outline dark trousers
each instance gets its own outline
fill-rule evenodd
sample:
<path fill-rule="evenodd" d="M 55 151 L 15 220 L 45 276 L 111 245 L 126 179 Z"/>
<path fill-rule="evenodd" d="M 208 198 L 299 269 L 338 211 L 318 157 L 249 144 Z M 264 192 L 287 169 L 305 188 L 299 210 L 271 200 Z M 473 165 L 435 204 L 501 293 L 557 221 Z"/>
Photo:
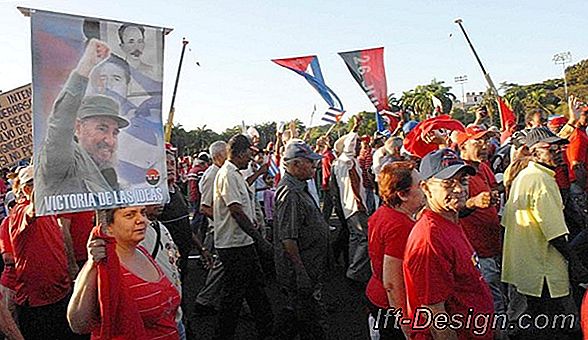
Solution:
<path fill-rule="evenodd" d="M 90 337 L 77 335 L 70 329 L 66 316 L 67 306 L 69 299 L 69 295 L 57 302 L 49 305 L 36 307 L 32 307 L 27 304 L 23 305 L 17 305 L 17 313 L 19 320 L 19 326 L 22 334 L 25 339 L 73 339 L 88 338 Z"/>
<path fill-rule="evenodd" d="M 341 254 L 343 257 L 343 263 L 346 268 L 349 264 L 349 250 L 348 246 L 349 242 L 349 232 L 346 220 L 343 213 L 340 202 L 337 202 L 335 197 L 330 190 L 324 190 L 323 212 L 322 210 L 323 216 L 327 223 L 330 224 L 330 218 L 334 209 L 340 223 L 340 225 L 336 240 L 332 243 L 334 259 L 337 260 Z"/>
<path fill-rule="evenodd" d="M 380 338 L 380 340 L 398 340 L 406 338 L 404 334 L 401 329 L 395 327 L 396 324 L 394 316 L 386 318 L 387 310 L 379 307 L 369 302 L 369 306 L 370 313 L 375 320 L 374 328 L 378 327 L 377 328 Z"/>
<path fill-rule="evenodd" d="M 216 249 L 225 268 L 224 281 L 224 288 L 221 299 L 218 323 L 215 339 L 229 340 L 234 339 L 235 331 L 243 301 L 245 299 L 254 317 L 259 340 L 271 335 L 273 326 L 273 315 L 269 301 L 264 289 L 263 274 L 258 256 L 254 244 L 243 247 Z"/>
<path fill-rule="evenodd" d="M 572 339 L 573 330 L 568 329 L 552 329 L 552 327 L 546 327 L 542 329 L 537 328 L 531 320 L 533 320 L 539 315 L 546 315 L 552 323 L 555 315 L 563 315 L 570 312 L 565 307 L 566 301 L 569 297 L 554 298 L 550 297 L 548 286 L 546 281 L 544 281 L 542 293 L 541 297 L 530 296 L 526 295 L 527 303 L 527 312 L 532 318 L 527 320 L 530 327 L 521 333 L 521 339 L 538 340 L 561 339 Z M 565 327 L 569 327 L 569 321 L 567 326 Z"/>
<path fill-rule="evenodd" d="M 286 306 L 282 308 L 278 317 L 276 328 L 277 338 L 282 339 L 295 339 L 298 334 L 301 340 L 327 340 L 327 315 L 326 308 L 322 300 L 322 288 L 318 285 L 314 290 L 313 294 L 306 296 L 302 296 L 294 291 L 288 290 L 286 292 L 288 302 Z"/>

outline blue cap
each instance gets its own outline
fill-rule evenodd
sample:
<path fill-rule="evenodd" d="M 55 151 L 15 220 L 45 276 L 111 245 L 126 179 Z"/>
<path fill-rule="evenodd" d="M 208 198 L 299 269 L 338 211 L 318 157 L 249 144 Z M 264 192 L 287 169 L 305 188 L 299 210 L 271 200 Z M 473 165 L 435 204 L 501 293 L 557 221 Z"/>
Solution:
<path fill-rule="evenodd" d="M 305 142 L 301 140 L 295 140 L 289 142 L 286 146 L 284 153 L 284 160 L 288 161 L 295 158 L 304 158 L 312 160 L 318 160 L 322 158 L 320 154 L 313 152 L 309 146 Z"/>
<path fill-rule="evenodd" d="M 414 120 L 412 120 L 407 122 L 403 125 L 402 129 L 405 135 L 406 134 L 407 134 L 415 128 L 418 124 L 418 122 Z"/>
<path fill-rule="evenodd" d="M 445 148 L 427 154 L 421 161 L 419 171 L 423 179 L 427 180 L 431 178 L 442 179 L 449 179 L 455 176 L 459 172 L 463 170 L 470 175 L 475 175 L 476 171 L 474 167 L 466 164 L 459 157 L 455 151 Z"/>

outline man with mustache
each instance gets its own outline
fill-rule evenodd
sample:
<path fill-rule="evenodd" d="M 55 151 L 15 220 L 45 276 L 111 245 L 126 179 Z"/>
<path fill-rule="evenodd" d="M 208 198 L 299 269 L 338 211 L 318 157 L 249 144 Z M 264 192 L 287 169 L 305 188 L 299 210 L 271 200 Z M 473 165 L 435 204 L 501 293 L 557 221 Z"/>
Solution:
<path fill-rule="evenodd" d="M 464 163 L 452 149 L 441 149 L 428 154 L 422 159 L 419 170 L 422 178 L 421 187 L 426 197 L 427 207 L 412 230 L 408 239 L 404 255 L 403 269 L 406 287 L 408 315 L 419 320 L 413 320 L 413 325 L 424 325 L 428 316 L 433 320 L 445 314 L 453 322 L 461 317 L 462 327 L 450 328 L 440 328 L 432 327 L 415 331 L 413 339 L 457 339 L 474 338 L 474 330 L 465 325 L 465 316 L 472 310 L 474 319 L 477 315 L 490 315 L 493 311 L 493 302 L 491 292 L 480 271 L 478 255 L 470 243 L 459 221 L 459 212 L 465 208 L 468 195 L 469 177 L 475 175 L 475 168 Z M 477 339 L 493 339 L 492 329 L 482 334 L 477 334 Z M 427 312 L 419 314 L 416 308 L 422 308 Z"/>
<path fill-rule="evenodd" d="M 122 24 L 118 30 L 118 34 L 120 42 L 119 46 L 126 55 L 126 60 L 133 69 L 138 71 L 144 75 L 146 75 L 153 79 L 159 79 L 158 72 L 155 67 L 144 62 L 142 58 L 145 47 L 145 30 L 143 26 L 132 24 Z"/>
<path fill-rule="evenodd" d="M 504 298 L 500 273 L 499 257 L 501 253 L 501 227 L 497 207 L 499 200 L 498 184 L 492 171 L 487 164 L 489 151 L 489 131 L 478 126 L 469 126 L 464 132 L 458 131 L 456 137 L 462 159 L 477 170 L 476 174 L 470 177 L 468 189 L 469 194 L 466 203 L 467 212 L 462 213 L 460 222 L 469 240 L 479 257 L 481 271 L 493 294 L 495 313 L 501 313 L 505 312 Z"/>
<path fill-rule="evenodd" d="M 119 106 L 115 100 L 102 95 L 88 96 L 84 97 L 88 83 L 88 78 L 94 67 L 110 56 L 110 50 L 107 44 L 95 39 L 88 41 L 85 51 L 54 104 L 54 108 L 48 120 L 47 132 L 43 146 L 36 161 L 35 176 L 37 183 L 38 206 L 43 213 L 48 211 L 43 198 L 52 195 L 105 192 L 118 188 L 118 180 L 114 165 L 120 130 L 128 126 L 129 122 L 119 114 Z"/>
<path fill-rule="evenodd" d="M 568 241 L 569 232 L 565 222 L 563 201 L 555 177 L 555 170 L 563 161 L 562 145 L 569 142 L 559 137 L 545 127 L 537 127 L 529 130 L 525 141 L 531 155 L 531 160 L 525 169 L 519 172 L 512 184 L 503 214 L 502 223 L 505 227 L 502 269 L 502 281 L 514 285 L 518 292 L 526 296 L 528 314 L 533 318 L 539 315 L 546 315 L 552 319 L 554 315 L 567 313 L 566 304 L 570 294 L 570 281 L 576 284 L 586 282 L 587 272 L 577 255 L 569 246 Z M 524 339 L 565 339 L 569 335 L 552 329 L 541 329 L 531 324 L 524 334 Z"/>

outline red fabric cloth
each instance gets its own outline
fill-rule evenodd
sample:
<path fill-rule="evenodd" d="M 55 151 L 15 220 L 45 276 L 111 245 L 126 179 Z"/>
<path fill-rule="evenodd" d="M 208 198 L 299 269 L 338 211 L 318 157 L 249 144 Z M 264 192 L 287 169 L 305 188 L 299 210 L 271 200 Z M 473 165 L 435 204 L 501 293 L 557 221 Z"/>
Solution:
<path fill-rule="evenodd" d="M 516 117 L 514 113 L 506 103 L 503 98 L 497 95 L 496 99 L 499 105 L 500 112 L 501 128 L 502 131 L 506 131 L 511 129 L 512 127 L 516 125 Z"/>
<path fill-rule="evenodd" d="M 71 220 L 70 230 L 73 246 L 74 255 L 76 262 L 87 261 L 87 243 L 91 232 L 94 226 L 94 217 L 95 213 L 91 211 L 65 214 L 60 215 L 61 218 L 65 218 Z"/>
<path fill-rule="evenodd" d="M 384 254 L 399 259 L 403 260 L 406 242 L 415 222 L 404 214 L 392 208 L 383 205 L 377 209 L 375 213 L 368 219 L 368 249 L 369 255 L 372 265 L 373 272 L 366 288 L 366 295 L 373 304 L 381 308 L 397 307 L 399 306 L 389 306 L 386 292 L 383 286 L 383 268 Z"/>
<path fill-rule="evenodd" d="M 16 295 L 16 303 L 22 306 L 26 302 L 33 307 L 48 305 L 58 302 L 68 295 L 72 287 L 67 267 L 68 263 L 62 233 L 55 216 L 36 216 L 31 219 L 24 212 L 31 203 L 26 200 L 22 200 L 12 209 L 9 225 L 10 240 L 13 247 L 13 253 L 15 261 L 15 269 L 17 278 Z"/>
<path fill-rule="evenodd" d="M 366 148 L 361 148 L 358 158 L 359 165 L 362 171 L 363 186 L 367 189 L 374 189 L 374 183 L 373 176 L 370 171 L 373 161 L 372 147 Z"/>
<path fill-rule="evenodd" d="M 10 215 L 1 222 L 0 228 L 0 253 L 3 254 L 7 253 L 9 254 L 13 254 L 12 243 L 11 245 L 9 230 L 9 223 Z M 0 282 L 3 286 L 16 291 L 16 276 L 15 267 L 6 265 L 5 266 L 0 278 Z"/>
<path fill-rule="evenodd" d="M 581 316 L 581 327 L 583 335 L 583 340 L 588 340 L 588 290 L 584 295 L 581 306 L 580 314 Z"/>
<path fill-rule="evenodd" d="M 423 136 L 434 130 L 441 129 L 465 131 L 465 128 L 461 122 L 453 119 L 447 115 L 442 115 L 427 119 L 419 123 L 404 139 L 404 148 L 413 155 L 423 158 L 427 154 L 438 149 L 438 145 L 434 144 L 429 144 L 422 140 L 422 135 Z"/>
<path fill-rule="evenodd" d="M 327 149 L 326 149 L 321 152 L 322 157 L 323 155 L 322 162 L 322 177 L 321 186 L 323 191 L 327 191 L 329 187 L 329 180 L 331 173 L 331 167 L 332 163 L 335 158 L 335 156 L 331 150 Z"/>
<path fill-rule="evenodd" d="M 455 314 L 468 315 L 468 309 L 473 309 L 473 317 L 481 313 L 493 313 L 493 299 L 488 285 L 484 280 L 480 271 L 478 257 L 468 240 L 461 226 L 446 219 L 440 215 L 426 209 L 421 218 L 415 225 L 409 236 L 406 247 L 403 264 L 409 314 L 412 318 L 418 306 L 439 304 L 444 301 L 446 310 L 450 318 Z M 457 334 L 459 339 L 492 339 L 493 335 L 491 329 L 483 336 L 473 336 L 473 329 L 458 329 Z M 415 339 L 428 339 L 432 337 L 428 330 L 415 334 Z M 422 325 L 427 321 L 420 317 L 417 324 Z"/>
<path fill-rule="evenodd" d="M 574 182 L 576 179 L 572 164 L 575 162 L 582 163 L 586 166 L 588 165 L 588 136 L 584 130 L 576 128 L 569 138 L 570 143 L 567 146 L 566 154 L 568 161 L 568 166 L 569 176 L 570 182 Z"/>
<path fill-rule="evenodd" d="M 130 272 L 123 266 L 121 265 L 124 285 L 135 302 L 144 325 L 145 325 L 146 337 L 150 339 L 167 339 L 172 340 L 179 339 L 177 324 L 175 320 L 176 314 L 180 304 L 180 296 L 177 290 L 165 275 L 143 247 L 138 247 L 141 251 L 151 262 L 157 269 L 159 276 L 159 280 L 155 282 L 148 282 Z"/>
<path fill-rule="evenodd" d="M 497 256 L 501 254 L 501 241 L 500 236 L 501 228 L 496 207 L 492 206 L 485 209 L 476 208 L 472 214 L 459 220 L 471 244 L 480 257 L 484 258 Z M 469 198 L 474 197 L 483 192 L 491 192 L 492 188 L 498 187 L 493 172 L 486 163 L 480 163 L 476 175 L 470 177 L 469 182 Z"/>
<path fill-rule="evenodd" d="M 92 339 L 146 339 L 146 334 L 144 326 L 136 304 L 129 291 L 124 285 L 120 261 L 116 252 L 116 242 L 114 238 L 107 235 L 97 226 L 92 231 L 92 237 L 105 240 L 106 244 L 106 258 L 97 265 L 98 298 L 100 309 L 101 322 L 99 327 L 92 332 Z"/>
<path fill-rule="evenodd" d="M 570 163 L 567 157 L 567 152 L 563 152 L 562 154 L 563 158 L 563 164 L 556 167 L 555 170 L 555 176 L 556 182 L 559 188 L 562 189 L 569 189 L 571 185 L 571 183 L 569 173 L 569 165 Z M 565 145 L 564 148 L 566 147 Z"/>

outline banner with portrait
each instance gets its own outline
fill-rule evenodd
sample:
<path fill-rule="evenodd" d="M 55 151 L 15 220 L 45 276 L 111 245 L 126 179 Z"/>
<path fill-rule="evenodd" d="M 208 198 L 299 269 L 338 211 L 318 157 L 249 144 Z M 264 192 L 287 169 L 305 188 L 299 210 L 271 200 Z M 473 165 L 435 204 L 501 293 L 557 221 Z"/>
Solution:
<path fill-rule="evenodd" d="M 32 137 L 32 107 L 31 103 L 32 97 L 31 83 L 6 92 L 0 93 L 0 168 L 9 168 L 17 164 L 22 161 L 27 160 L 32 156 L 32 148 L 33 144 Z"/>
<path fill-rule="evenodd" d="M 36 214 L 41 215 L 101 209 L 121 206 L 163 203 L 169 201 L 162 120 L 162 97 L 164 28 L 35 10 L 31 10 L 33 77 L 33 135 L 35 202 Z"/>

